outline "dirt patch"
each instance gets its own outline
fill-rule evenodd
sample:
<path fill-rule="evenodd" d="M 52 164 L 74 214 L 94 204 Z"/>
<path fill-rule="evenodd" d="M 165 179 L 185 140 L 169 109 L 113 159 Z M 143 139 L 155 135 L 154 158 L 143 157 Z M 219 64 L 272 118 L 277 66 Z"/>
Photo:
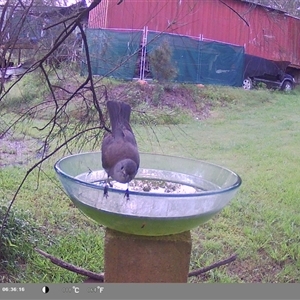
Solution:
<path fill-rule="evenodd" d="M 235 261 L 227 266 L 227 270 L 228 274 L 238 276 L 242 281 L 247 282 L 270 282 L 277 283 L 274 280 L 278 274 L 282 271 L 283 265 L 275 261 L 271 258 L 269 256 L 264 249 L 258 250 L 258 255 L 256 259 L 251 258 L 247 258 Z"/>
<path fill-rule="evenodd" d="M 101 109 L 105 110 L 105 100 L 124 101 L 131 105 L 132 109 L 139 111 L 144 106 L 159 110 L 166 108 L 179 111 L 186 112 L 196 119 L 201 120 L 209 118 L 213 107 L 212 101 L 205 94 L 206 86 L 200 85 L 188 85 L 173 83 L 157 83 L 139 80 L 127 82 L 98 84 L 101 82 L 95 83 L 95 92 L 98 97 Z M 92 98 L 92 94 L 90 90 L 85 90 L 73 98 L 68 105 L 66 112 L 69 116 L 79 121 L 87 122 L 87 118 L 91 117 L 94 110 Z M 56 100 L 65 102 L 70 96 L 78 88 L 75 83 L 68 82 L 64 82 L 62 87 L 55 87 Z M 54 104 L 51 94 L 45 100 L 45 109 L 40 109 L 36 116 L 41 119 L 47 119 L 49 115 L 48 107 Z M 98 115 L 94 115 L 93 120 L 98 120 Z"/>
<path fill-rule="evenodd" d="M 108 98 L 120 101 L 125 101 L 134 107 L 140 104 L 145 103 L 150 106 L 159 108 L 164 106 L 173 109 L 182 109 L 187 111 L 195 117 L 199 119 L 205 119 L 209 117 L 212 105 L 208 100 L 201 97 L 201 89 L 206 87 L 199 87 L 195 86 L 194 89 L 188 88 L 180 84 L 156 84 L 146 83 L 142 84 L 137 82 L 136 83 L 122 84 L 108 88 Z"/>
<path fill-rule="evenodd" d="M 26 137 L 17 139 L 7 133 L 6 135 L 0 138 L 0 167 L 22 165 L 26 164 L 31 160 L 37 157 L 38 154 L 36 150 L 37 143 L 39 143 L 39 141 L 35 139 Z"/>
<path fill-rule="evenodd" d="M 227 268 L 227 274 L 238 276 L 242 281 L 247 282 L 270 282 L 270 278 L 276 278 L 276 275 L 283 269 L 279 265 L 274 262 L 269 258 L 265 257 L 266 258 L 260 258 L 259 261 L 255 262 L 249 259 L 241 260 L 231 263 Z"/>
<path fill-rule="evenodd" d="M 242 282 L 246 282 L 258 283 L 269 282 L 276 283 L 275 279 L 282 269 L 282 267 L 267 257 L 263 258 L 260 257 L 256 262 L 252 259 L 246 259 L 242 260 L 238 259 L 225 266 L 218 267 L 219 270 L 224 270 L 230 277 L 235 278 Z M 207 272 L 191 279 L 191 282 L 206 282 L 210 280 L 213 275 L 209 272 Z"/>

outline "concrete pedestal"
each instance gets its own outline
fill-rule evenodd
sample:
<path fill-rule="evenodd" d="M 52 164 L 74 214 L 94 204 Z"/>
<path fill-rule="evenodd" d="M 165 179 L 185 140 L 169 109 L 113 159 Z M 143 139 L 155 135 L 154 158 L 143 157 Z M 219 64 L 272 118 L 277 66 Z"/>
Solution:
<path fill-rule="evenodd" d="M 104 255 L 104 261 L 105 283 L 186 283 L 188 276 L 192 243 L 189 231 L 182 233 L 168 236 L 154 237 L 141 236 L 126 234 L 109 229 L 106 229 Z"/>

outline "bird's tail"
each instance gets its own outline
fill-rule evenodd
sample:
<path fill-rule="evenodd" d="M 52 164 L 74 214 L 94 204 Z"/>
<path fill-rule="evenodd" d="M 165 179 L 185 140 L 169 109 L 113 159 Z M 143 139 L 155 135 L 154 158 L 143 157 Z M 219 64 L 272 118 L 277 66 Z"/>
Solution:
<path fill-rule="evenodd" d="M 112 131 L 113 133 L 120 129 L 120 125 L 122 127 L 124 126 L 131 131 L 130 122 L 131 106 L 123 102 L 112 101 L 108 101 L 107 103 L 107 107 L 109 115 Z"/>

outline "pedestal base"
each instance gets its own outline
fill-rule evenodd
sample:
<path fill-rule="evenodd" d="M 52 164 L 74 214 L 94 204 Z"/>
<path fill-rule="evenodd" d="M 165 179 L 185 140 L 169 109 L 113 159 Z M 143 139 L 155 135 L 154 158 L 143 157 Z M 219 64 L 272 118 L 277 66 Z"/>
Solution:
<path fill-rule="evenodd" d="M 115 231 L 110 229 L 106 229 L 105 240 L 104 259 L 105 282 L 110 283 L 186 283 L 188 276 L 192 243 L 189 231 L 183 233 L 166 236 L 154 237 L 140 236 L 127 234 Z"/>

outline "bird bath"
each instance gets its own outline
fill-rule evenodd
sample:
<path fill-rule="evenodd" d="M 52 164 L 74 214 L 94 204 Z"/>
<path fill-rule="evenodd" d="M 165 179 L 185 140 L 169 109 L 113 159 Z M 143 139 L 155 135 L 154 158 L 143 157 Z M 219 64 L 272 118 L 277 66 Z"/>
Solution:
<path fill-rule="evenodd" d="M 190 230 L 205 222 L 224 208 L 235 195 L 241 183 L 240 177 L 235 173 L 223 167 L 207 162 L 177 157 L 140 153 L 141 162 L 139 170 L 135 178 L 129 185 L 130 198 L 128 201 L 124 195 L 127 186 L 112 181 L 113 187 L 109 187 L 108 198 L 104 197 L 104 187 L 107 176 L 101 165 L 101 152 L 94 152 L 73 155 L 63 158 L 55 164 L 55 170 L 66 192 L 75 205 L 87 216 L 99 223 L 114 230 L 130 234 L 148 236 L 161 236 L 179 233 Z"/>
<path fill-rule="evenodd" d="M 66 192 L 78 209 L 95 221 L 105 226 L 104 258 L 105 282 L 112 283 L 138 282 L 147 283 L 153 282 L 182 283 L 187 282 L 192 244 L 190 230 L 205 222 L 223 209 L 235 195 L 241 183 L 240 177 L 235 173 L 223 167 L 202 161 L 162 155 L 140 153 L 141 162 L 139 170 L 135 178 L 129 184 L 129 200 L 124 196 L 127 186 L 112 181 L 113 187 L 108 188 L 108 197 L 103 196 L 107 176 L 101 165 L 101 152 L 95 152 L 72 155 L 61 159 L 55 165 L 56 172 Z"/>

